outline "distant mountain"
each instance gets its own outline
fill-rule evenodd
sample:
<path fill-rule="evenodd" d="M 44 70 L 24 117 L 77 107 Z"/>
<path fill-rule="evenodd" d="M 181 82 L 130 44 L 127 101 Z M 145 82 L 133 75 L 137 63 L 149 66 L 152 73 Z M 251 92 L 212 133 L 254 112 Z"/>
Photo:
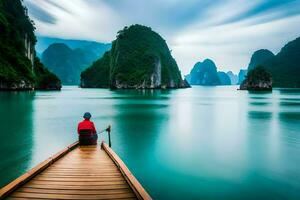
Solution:
<path fill-rule="evenodd" d="M 91 61 L 87 58 L 86 53 L 81 49 L 72 49 L 65 44 L 61 43 L 54 43 L 49 46 L 43 53 L 41 57 L 42 57 L 42 63 L 52 72 L 58 75 L 61 80 L 63 84 L 70 85 L 79 85 L 80 79 L 80 72 L 90 65 Z"/>
<path fill-rule="evenodd" d="M 133 25 L 129 27 L 126 27 L 118 32 L 117 39 L 113 41 L 111 50 L 106 53 L 89 68 L 81 73 L 81 87 L 108 87 L 122 89 L 130 88 L 135 89 L 144 88 L 142 89 L 163 88 L 181 88 L 190 86 L 182 79 L 177 63 L 174 58 L 173 58 L 165 40 L 157 33 L 153 31 L 150 27 L 139 25 Z"/>
<path fill-rule="evenodd" d="M 234 74 L 232 71 L 229 71 L 226 73 L 229 77 L 232 85 L 237 85 L 238 83 L 238 78 L 239 80 L 238 75 Z"/>
<path fill-rule="evenodd" d="M 239 71 L 238 78 L 238 83 L 237 84 L 239 85 L 245 80 L 248 70 L 244 69 L 242 69 Z"/>
<path fill-rule="evenodd" d="M 266 59 L 262 60 L 262 61 L 257 63 L 257 67 L 259 65 L 263 67 L 272 75 L 273 87 L 300 87 L 300 37 L 298 37 L 298 38 L 286 44 L 276 56 L 271 56 L 271 53 L 266 53 L 270 56 Z"/>
<path fill-rule="evenodd" d="M 87 59 L 90 60 L 90 63 L 100 58 L 106 51 L 110 50 L 112 44 L 108 43 L 101 43 L 92 41 L 82 40 L 73 40 L 57 38 L 47 37 L 43 37 L 39 36 L 41 37 L 37 37 L 37 44 L 35 48 L 37 52 L 37 55 L 41 55 L 51 44 L 58 43 L 62 43 L 68 46 L 69 48 L 74 49 L 80 49 L 84 52 Z"/>
<path fill-rule="evenodd" d="M 191 85 L 203 85 L 207 86 L 216 85 L 220 85 L 221 83 L 217 72 L 217 68 L 215 64 L 212 60 L 208 59 L 206 59 L 202 62 L 200 62 L 196 63 L 188 76 L 189 76 L 189 80 Z"/>
<path fill-rule="evenodd" d="M 220 71 L 219 70 L 218 75 L 220 81 L 220 85 L 231 85 L 231 81 L 229 75 L 228 77 L 227 73 Z"/>
<path fill-rule="evenodd" d="M 38 36 L 37 38 L 36 51 L 39 52 L 43 52 L 49 46 L 54 43 L 63 43 L 70 47 L 72 49 L 80 48 L 83 49 L 87 49 L 94 48 L 94 50 L 97 54 L 101 54 L 102 55 L 108 50 L 111 48 L 111 43 L 102 43 L 93 41 L 83 40 L 77 40 L 67 39 L 48 37 Z"/>
<path fill-rule="evenodd" d="M 250 62 L 248 66 L 248 71 L 255 68 L 256 67 L 260 64 L 275 56 L 272 52 L 266 49 L 262 49 L 255 51 L 252 56 Z"/>

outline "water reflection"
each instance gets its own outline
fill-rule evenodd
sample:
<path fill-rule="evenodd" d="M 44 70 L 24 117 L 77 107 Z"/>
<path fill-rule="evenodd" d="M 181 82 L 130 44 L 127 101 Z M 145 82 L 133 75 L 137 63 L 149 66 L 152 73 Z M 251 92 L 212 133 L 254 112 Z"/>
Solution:
<path fill-rule="evenodd" d="M 297 124 L 297 122 L 300 123 L 300 112 L 280 112 L 279 115 L 280 119 L 285 122 L 294 123 L 296 122 Z"/>
<path fill-rule="evenodd" d="M 254 119 L 265 119 L 270 120 L 272 117 L 272 112 L 258 111 L 248 111 L 248 117 Z"/>
<path fill-rule="evenodd" d="M 168 119 L 167 111 L 169 108 L 169 95 L 170 91 L 153 90 L 139 91 L 131 90 L 127 91 L 113 91 L 114 102 L 112 106 L 114 115 L 112 116 L 113 124 L 114 124 L 112 136 L 113 146 L 116 151 L 137 177 L 143 177 L 139 180 L 147 187 L 152 186 L 155 181 L 157 167 L 152 163 L 157 163 L 156 156 L 153 152 L 161 134 L 166 126 L 166 123 Z M 147 177 L 143 175 L 147 173 Z M 150 152 L 149 149 L 153 149 Z M 140 167 L 142 166 L 148 166 L 146 167 Z"/>
<path fill-rule="evenodd" d="M 32 148 L 34 147 L 32 118 L 33 110 L 32 101 L 34 97 L 34 92 L 0 92 L 0 97 L 1 101 L 0 106 L 0 120 L 1 128 L 0 135 L 1 139 L 0 152 L 1 159 L 0 166 L 0 186 L 4 185 L 16 178 L 22 174 L 28 169 L 31 164 L 32 154 Z"/>
<path fill-rule="evenodd" d="M 108 124 L 112 124 L 112 147 L 117 152 L 147 190 L 156 199 L 287 199 L 299 199 L 300 179 L 300 134 L 299 115 L 300 111 L 299 102 L 300 93 L 283 93 L 276 89 L 271 93 L 249 93 L 245 91 L 237 91 L 235 87 L 197 87 L 181 90 L 154 90 L 150 91 L 91 89 L 82 89 L 75 87 L 64 87 L 61 92 L 36 92 L 33 101 L 33 105 L 14 107 L 10 112 L 19 117 L 15 119 L 10 115 L 9 119 L 1 118 L 1 124 L 7 132 L 11 132 L 13 128 L 8 125 L 11 120 L 16 120 L 14 124 L 21 122 L 21 130 L 15 131 L 26 135 L 30 135 L 32 146 L 23 146 L 22 150 L 33 154 L 29 163 L 31 167 L 72 142 L 76 139 L 76 126 L 85 111 L 90 111 L 93 115 L 92 119 L 95 123 L 98 130 L 102 129 Z M 1 103 L 0 108 L 12 107 L 6 97 L 1 97 Z M 19 113 L 20 107 L 26 107 L 21 113 L 26 119 L 20 118 Z M 5 140 L 0 140 L 0 149 L 7 145 Z M 10 145 L 5 148 L 8 153 L 16 148 Z M 1 172 L 0 180 L 8 178 Z M 15 165 L 19 165 L 19 160 L 18 156 L 15 161 Z M 19 142 L 24 143 L 22 136 Z M 2 103 L 2 99 L 6 99 L 6 103 Z"/>

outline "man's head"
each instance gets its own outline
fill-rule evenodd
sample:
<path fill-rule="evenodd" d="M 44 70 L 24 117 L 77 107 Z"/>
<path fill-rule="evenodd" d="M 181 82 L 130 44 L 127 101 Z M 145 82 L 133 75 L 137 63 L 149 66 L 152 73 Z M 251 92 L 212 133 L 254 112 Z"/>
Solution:
<path fill-rule="evenodd" d="M 88 119 L 89 120 L 91 118 L 91 114 L 89 112 L 85 112 L 83 116 L 84 119 Z"/>

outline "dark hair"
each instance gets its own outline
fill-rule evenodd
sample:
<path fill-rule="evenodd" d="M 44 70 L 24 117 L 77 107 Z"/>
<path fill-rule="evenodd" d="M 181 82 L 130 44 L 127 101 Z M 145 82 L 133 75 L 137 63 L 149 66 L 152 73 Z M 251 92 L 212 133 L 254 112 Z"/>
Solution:
<path fill-rule="evenodd" d="M 91 114 L 89 112 L 85 112 L 83 116 L 84 119 L 90 119 L 91 118 Z"/>

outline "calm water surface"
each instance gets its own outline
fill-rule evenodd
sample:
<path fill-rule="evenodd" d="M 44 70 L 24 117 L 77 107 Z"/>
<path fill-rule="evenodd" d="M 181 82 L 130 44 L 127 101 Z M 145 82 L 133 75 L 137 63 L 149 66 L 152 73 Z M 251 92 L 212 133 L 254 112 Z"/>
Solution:
<path fill-rule="evenodd" d="M 84 111 L 90 111 L 98 129 L 103 129 L 107 124 L 112 124 L 112 142 L 113 148 L 120 156 L 151 195 L 156 199 L 220 199 L 300 199 L 300 90 L 277 89 L 270 93 L 249 93 L 245 91 L 237 91 L 235 87 L 196 87 L 189 89 L 175 90 L 133 91 L 112 91 L 104 89 L 81 89 L 74 87 L 64 87 L 61 92 L 12 92 L 0 93 L 0 186 L 6 184 L 62 148 L 76 140 L 76 126 Z"/>

